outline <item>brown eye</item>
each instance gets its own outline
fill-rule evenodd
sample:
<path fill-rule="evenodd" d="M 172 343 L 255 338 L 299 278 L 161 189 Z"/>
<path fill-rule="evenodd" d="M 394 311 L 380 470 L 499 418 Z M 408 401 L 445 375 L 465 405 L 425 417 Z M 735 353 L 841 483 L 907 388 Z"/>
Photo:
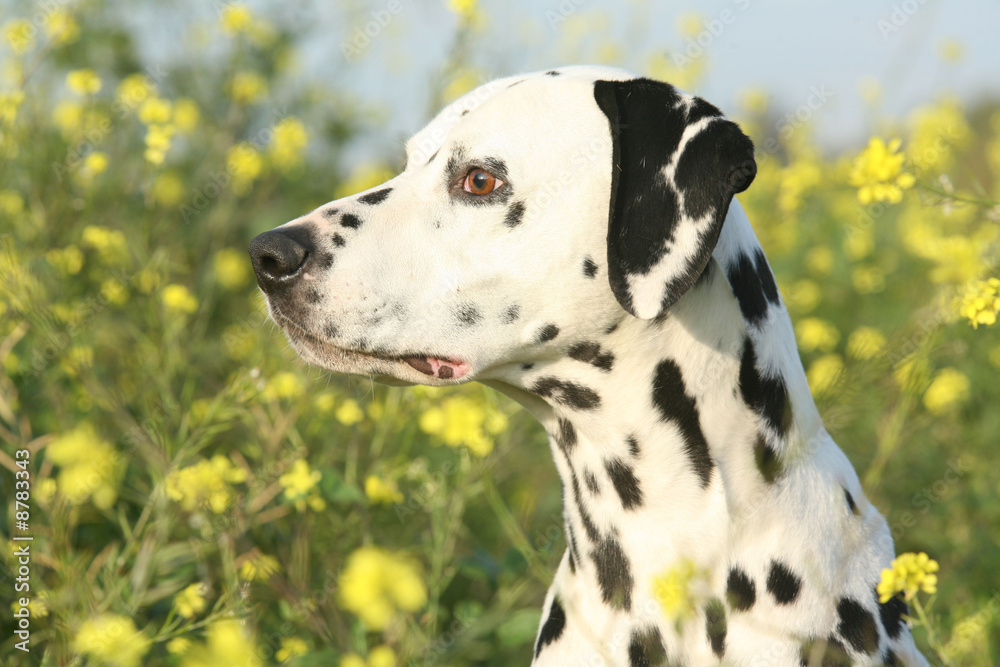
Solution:
<path fill-rule="evenodd" d="M 475 168 L 468 173 L 462 183 L 463 190 L 472 194 L 480 196 L 489 194 L 504 183 L 492 174 L 482 169 Z"/>

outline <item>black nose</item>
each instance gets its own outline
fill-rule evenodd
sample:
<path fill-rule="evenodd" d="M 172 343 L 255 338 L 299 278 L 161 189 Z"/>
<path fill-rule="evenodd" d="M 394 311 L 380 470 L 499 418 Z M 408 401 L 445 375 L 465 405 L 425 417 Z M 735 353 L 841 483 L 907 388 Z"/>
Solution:
<path fill-rule="evenodd" d="M 306 262 L 313 248 L 309 231 L 301 227 L 290 227 L 264 232 L 253 239 L 249 247 L 249 251 L 259 286 L 266 291 L 285 281 L 295 277 Z"/>

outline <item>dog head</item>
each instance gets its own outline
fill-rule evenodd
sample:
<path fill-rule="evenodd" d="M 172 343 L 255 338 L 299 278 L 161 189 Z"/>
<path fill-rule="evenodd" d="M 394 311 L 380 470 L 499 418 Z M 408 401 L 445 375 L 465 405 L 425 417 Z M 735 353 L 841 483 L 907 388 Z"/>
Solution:
<path fill-rule="evenodd" d="M 337 372 L 370 375 L 389 382 L 442 384 L 508 376 L 526 362 L 563 356 L 571 342 L 594 337 L 625 317 L 656 318 L 694 284 L 711 257 L 732 197 L 750 184 L 755 173 L 752 142 L 713 106 L 661 82 L 637 78 L 619 70 L 582 67 L 496 80 L 453 102 L 407 143 L 407 165 L 400 175 L 371 190 L 333 202 L 254 239 L 250 248 L 254 269 L 271 314 L 306 361 Z"/>

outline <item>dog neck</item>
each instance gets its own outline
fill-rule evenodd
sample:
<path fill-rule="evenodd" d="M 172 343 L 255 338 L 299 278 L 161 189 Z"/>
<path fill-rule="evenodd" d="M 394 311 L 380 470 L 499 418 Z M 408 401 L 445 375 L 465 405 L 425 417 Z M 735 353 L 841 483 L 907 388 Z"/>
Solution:
<path fill-rule="evenodd" d="M 652 601 L 652 579 L 685 560 L 699 569 L 720 571 L 735 532 L 752 531 L 758 508 L 787 464 L 807 451 L 794 445 L 820 437 L 822 428 L 797 355 L 780 355 L 796 348 L 789 318 L 777 295 L 767 298 L 774 281 L 766 264 L 754 263 L 760 248 L 741 209 L 735 202 L 712 260 L 697 283 L 667 313 L 652 321 L 624 315 L 613 329 L 597 340 L 569 341 L 565 356 L 535 363 L 515 381 L 492 384 L 525 405 L 546 428 L 563 489 L 567 552 L 556 582 L 564 597 L 578 597 L 576 604 L 589 611 L 660 613 Z"/>

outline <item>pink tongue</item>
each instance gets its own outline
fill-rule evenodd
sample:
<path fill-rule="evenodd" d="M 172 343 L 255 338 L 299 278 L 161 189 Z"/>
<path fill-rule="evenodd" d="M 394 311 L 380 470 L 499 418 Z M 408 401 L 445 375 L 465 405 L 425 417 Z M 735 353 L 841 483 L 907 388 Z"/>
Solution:
<path fill-rule="evenodd" d="M 441 379 L 456 379 L 462 377 L 468 370 L 468 365 L 463 362 L 454 362 L 432 357 L 418 357 L 414 356 L 403 358 L 406 362 L 418 371 L 429 376 Z"/>

